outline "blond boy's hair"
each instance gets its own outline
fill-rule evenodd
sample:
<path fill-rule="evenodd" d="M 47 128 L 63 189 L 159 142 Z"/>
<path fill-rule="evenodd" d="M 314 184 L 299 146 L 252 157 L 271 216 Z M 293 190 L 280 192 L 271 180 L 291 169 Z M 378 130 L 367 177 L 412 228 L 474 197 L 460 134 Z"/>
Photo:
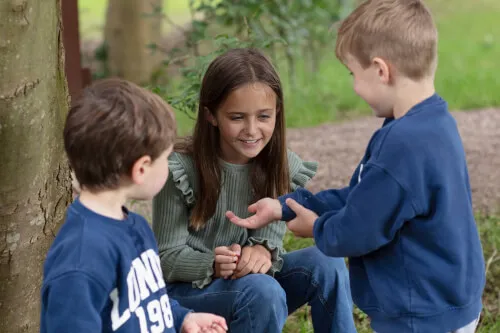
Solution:
<path fill-rule="evenodd" d="M 437 64 L 437 30 L 430 12 L 421 0 L 366 0 L 358 7 L 342 22 L 338 32 L 336 44 L 336 55 L 344 64 L 348 55 L 352 56 L 365 68 L 369 67 L 372 61 L 376 57 L 382 58 L 395 68 L 397 72 L 411 79 L 418 80 L 434 74 Z"/>

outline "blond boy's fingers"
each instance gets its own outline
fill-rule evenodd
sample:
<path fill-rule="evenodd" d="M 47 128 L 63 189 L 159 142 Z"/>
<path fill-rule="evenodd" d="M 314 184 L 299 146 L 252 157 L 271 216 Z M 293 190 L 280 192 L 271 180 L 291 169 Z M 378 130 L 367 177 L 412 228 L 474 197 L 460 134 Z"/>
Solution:
<path fill-rule="evenodd" d="M 255 204 L 250 204 L 252 205 L 248 206 L 248 212 L 251 213 L 256 213 L 257 211 L 257 203 L 253 203 Z"/>
<path fill-rule="evenodd" d="M 242 219 L 234 214 L 232 211 L 228 211 L 227 213 L 226 211 L 226 217 L 233 223 L 241 227 L 246 228 L 255 228 L 254 223 L 254 218 Z"/>
<path fill-rule="evenodd" d="M 290 220 L 286 225 L 289 230 L 295 235 L 296 229 L 298 228 L 299 220 L 298 218 L 293 218 L 295 219 Z"/>
<path fill-rule="evenodd" d="M 294 200 L 290 198 L 286 200 L 286 204 L 290 209 L 296 213 L 296 215 L 300 215 L 300 214 L 308 211 L 307 209 Z"/>

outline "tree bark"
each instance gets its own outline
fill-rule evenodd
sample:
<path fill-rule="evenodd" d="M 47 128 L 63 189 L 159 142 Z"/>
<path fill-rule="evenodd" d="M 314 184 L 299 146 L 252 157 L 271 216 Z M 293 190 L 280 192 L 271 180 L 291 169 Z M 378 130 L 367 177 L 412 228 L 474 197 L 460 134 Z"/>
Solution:
<path fill-rule="evenodd" d="M 65 208 L 71 199 L 69 175 L 62 140 L 62 131 L 68 108 L 69 97 L 64 71 L 64 51 L 62 43 L 61 8 L 60 0 L 51 1 L 41 0 L 0 0 L 0 220 L 0 332 L 38 332 L 40 313 L 40 289 L 42 278 L 42 267 L 48 249 L 53 240 L 57 229 L 64 219 Z"/>
<path fill-rule="evenodd" d="M 109 0 L 106 18 L 106 23 L 104 31 L 104 39 L 107 46 L 108 54 L 108 68 L 111 76 L 118 76 L 139 84 L 143 84 L 148 83 L 154 71 L 160 63 L 162 59 L 162 55 L 160 51 L 153 52 L 148 45 L 155 44 L 160 45 L 161 41 L 163 0 Z"/>

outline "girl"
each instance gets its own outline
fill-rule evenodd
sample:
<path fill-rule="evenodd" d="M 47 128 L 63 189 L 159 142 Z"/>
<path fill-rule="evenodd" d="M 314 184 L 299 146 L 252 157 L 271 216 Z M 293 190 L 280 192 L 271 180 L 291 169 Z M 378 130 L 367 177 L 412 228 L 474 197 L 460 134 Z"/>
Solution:
<path fill-rule="evenodd" d="M 169 161 L 171 176 L 162 190 L 153 201 L 153 229 L 158 241 L 163 271 L 168 284 L 168 293 L 182 305 L 198 311 L 208 311 L 225 317 L 231 332 L 281 332 L 288 315 L 306 303 L 311 304 L 314 332 L 355 332 L 352 314 L 352 304 L 347 270 L 343 258 L 327 258 L 315 246 L 286 254 L 283 248 L 283 238 L 286 228 L 284 222 L 272 224 L 259 230 L 249 230 L 236 226 L 226 219 L 225 212 L 229 210 L 248 217 L 247 206 L 258 198 L 279 196 L 304 185 L 315 175 L 317 163 L 304 162 L 295 154 L 286 149 L 284 105 L 281 83 L 276 71 L 264 55 L 254 49 L 234 49 L 216 58 L 209 66 L 202 82 L 197 120 L 193 136 L 178 144 Z"/>

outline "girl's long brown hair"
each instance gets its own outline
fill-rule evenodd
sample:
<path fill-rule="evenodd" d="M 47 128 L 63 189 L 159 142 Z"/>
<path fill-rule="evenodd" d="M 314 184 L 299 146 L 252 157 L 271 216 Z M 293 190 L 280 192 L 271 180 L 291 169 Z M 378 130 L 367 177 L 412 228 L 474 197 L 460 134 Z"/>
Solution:
<path fill-rule="evenodd" d="M 282 88 L 279 76 L 269 60 L 259 51 L 255 49 L 245 48 L 231 50 L 217 57 L 209 66 L 204 76 L 201 86 L 197 119 L 192 137 L 185 138 L 176 145 L 175 150 L 179 152 L 190 154 L 194 160 L 198 177 L 195 203 L 190 218 L 190 225 L 196 230 L 200 229 L 214 215 L 220 192 L 221 182 L 219 135 L 219 129 L 208 122 L 205 113 L 207 108 L 214 116 L 218 109 L 232 91 L 245 84 L 259 82 L 267 85 L 275 92 L 277 99 L 277 115 L 275 128 L 269 143 L 265 147 L 251 162 L 251 181 L 255 200 L 265 197 L 276 197 L 290 192 L 289 170 L 287 157 L 284 109 Z"/>

